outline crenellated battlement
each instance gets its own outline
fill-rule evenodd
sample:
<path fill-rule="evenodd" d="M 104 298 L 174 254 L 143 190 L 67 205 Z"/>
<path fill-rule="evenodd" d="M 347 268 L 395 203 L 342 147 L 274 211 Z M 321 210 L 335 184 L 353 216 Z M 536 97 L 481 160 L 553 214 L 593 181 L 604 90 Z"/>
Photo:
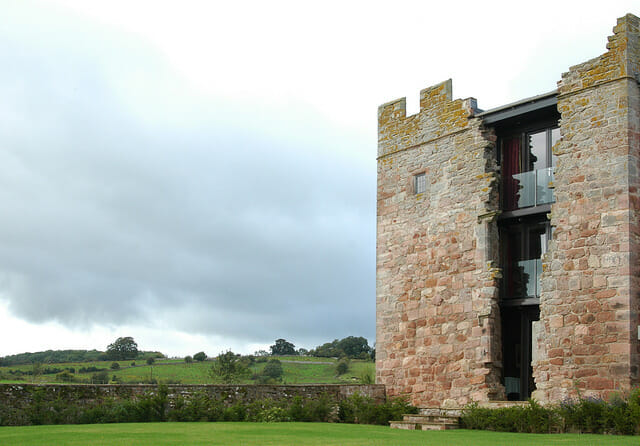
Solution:
<path fill-rule="evenodd" d="M 581 64 L 570 67 L 570 71 L 562 74 L 562 80 L 558 82 L 558 90 L 559 96 L 576 93 L 586 89 L 624 78 L 633 78 L 640 83 L 640 20 L 632 14 L 628 14 L 617 20 L 617 24 L 613 29 L 613 35 L 608 37 L 607 52 Z"/>
<path fill-rule="evenodd" d="M 382 156 L 399 151 L 466 129 L 477 108 L 476 102 L 474 98 L 452 100 L 452 83 L 450 79 L 446 81 L 424 89 L 420 93 L 420 110 L 416 115 L 406 116 L 406 98 L 398 99 L 381 105 L 378 109 L 378 156 Z"/>

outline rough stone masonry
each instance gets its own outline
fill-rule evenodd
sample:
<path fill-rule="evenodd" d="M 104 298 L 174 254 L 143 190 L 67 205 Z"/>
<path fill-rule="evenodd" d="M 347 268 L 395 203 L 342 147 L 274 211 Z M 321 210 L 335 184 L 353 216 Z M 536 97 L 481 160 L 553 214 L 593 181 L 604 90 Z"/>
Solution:
<path fill-rule="evenodd" d="M 420 92 L 420 113 L 406 117 L 405 98 L 379 106 L 377 217 L 377 382 L 386 386 L 388 395 L 406 395 L 419 407 L 459 407 L 471 401 L 506 400 L 504 335 L 502 325 L 505 256 L 501 234 L 505 219 L 499 131 L 477 107 L 474 99 L 453 100 L 450 80 Z M 576 395 L 606 397 L 613 392 L 624 392 L 639 384 L 640 251 L 640 179 L 640 35 L 638 18 L 630 14 L 619 19 L 603 55 L 569 69 L 558 83 L 558 90 L 544 100 L 557 102 L 559 139 L 552 147 L 555 174 L 551 185 L 555 199 L 547 213 L 552 235 L 541 260 L 540 293 L 527 301 L 536 303 L 540 321 L 532 334 L 531 381 L 532 396 L 542 402 L 552 402 Z"/>

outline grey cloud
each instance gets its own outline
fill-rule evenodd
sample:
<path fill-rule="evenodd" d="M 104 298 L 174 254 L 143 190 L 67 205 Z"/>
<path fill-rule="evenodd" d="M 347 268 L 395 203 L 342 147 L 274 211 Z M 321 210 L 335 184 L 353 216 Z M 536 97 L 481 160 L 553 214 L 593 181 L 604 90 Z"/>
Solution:
<path fill-rule="evenodd" d="M 31 321 L 56 320 L 71 326 L 133 323 L 152 324 L 160 321 L 180 330 L 264 342 L 283 335 L 296 339 L 325 339 L 352 334 L 374 337 L 374 205 L 375 177 L 373 165 L 338 155 L 338 148 L 366 143 L 324 123 L 313 113 L 297 117 L 263 115 L 270 110 L 249 110 L 242 116 L 227 112 L 233 106 L 191 96 L 186 87 L 178 110 L 148 110 L 152 115 L 166 115 L 166 123 L 173 123 L 171 113 L 193 113 L 194 122 L 172 126 L 148 124 L 122 95 L 121 85 L 132 72 L 167 78 L 179 83 L 157 59 L 137 59 L 119 43 L 97 42 L 97 55 L 53 43 L 39 47 L 32 42 L 23 43 L 5 30 L 15 45 L 0 50 L 0 63 L 13 69 L 0 72 L 0 117 L 13 124 L 0 129 L 0 163 L 4 166 L 0 189 L 4 217 L 0 221 L 0 292 L 16 315 Z M 149 107 L 163 107 L 161 100 Z"/>

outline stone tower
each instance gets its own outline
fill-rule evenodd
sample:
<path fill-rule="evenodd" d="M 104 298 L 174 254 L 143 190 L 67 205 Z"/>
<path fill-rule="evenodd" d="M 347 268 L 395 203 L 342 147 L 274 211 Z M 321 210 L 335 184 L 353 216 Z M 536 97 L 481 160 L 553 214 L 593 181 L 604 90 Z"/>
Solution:
<path fill-rule="evenodd" d="M 640 290 L 639 162 L 640 156 L 640 45 L 637 16 L 629 15 L 619 19 L 605 54 L 565 72 L 555 91 L 489 111 L 478 110 L 474 99 L 452 99 L 451 80 L 421 91 L 419 113 L 406 117 L 404 98 L 379 106 L 377 226 L 377 381 L 386 385 L 389 395 L 407 394 L 420 407 L 461 406 L 473 400 L 525 399 L 531 395 L 542 401 L 552 401 L 576 394 L 603 396 L 638 385 Z"/>

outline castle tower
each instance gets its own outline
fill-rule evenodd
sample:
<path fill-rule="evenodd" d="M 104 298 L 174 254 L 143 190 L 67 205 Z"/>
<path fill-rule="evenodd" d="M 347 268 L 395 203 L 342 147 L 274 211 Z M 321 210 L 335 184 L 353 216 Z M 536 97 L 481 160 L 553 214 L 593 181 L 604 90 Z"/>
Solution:
<path fill-rule="evenodd" d="M 626 391 L 639 382 L 640 259 L 639 193 L 640 145 L 640 42 L 637 17 L 630 15 L 620 18 L 604 55 L 574 67 L 564 74 L 556 91 L 484 112 L 477 109 L 474 99 L 453 100 L 450 80 L 420 92 L 420 113 L 406 117 L 404 98 L 379 106 L 377 248 L 377 379 L 391 395 L 407 395 L 420 407 L 461 406 L 469 402 L 534 397 L 545 402 L 581 394 L 605 397 L 613 391 Z"/>

